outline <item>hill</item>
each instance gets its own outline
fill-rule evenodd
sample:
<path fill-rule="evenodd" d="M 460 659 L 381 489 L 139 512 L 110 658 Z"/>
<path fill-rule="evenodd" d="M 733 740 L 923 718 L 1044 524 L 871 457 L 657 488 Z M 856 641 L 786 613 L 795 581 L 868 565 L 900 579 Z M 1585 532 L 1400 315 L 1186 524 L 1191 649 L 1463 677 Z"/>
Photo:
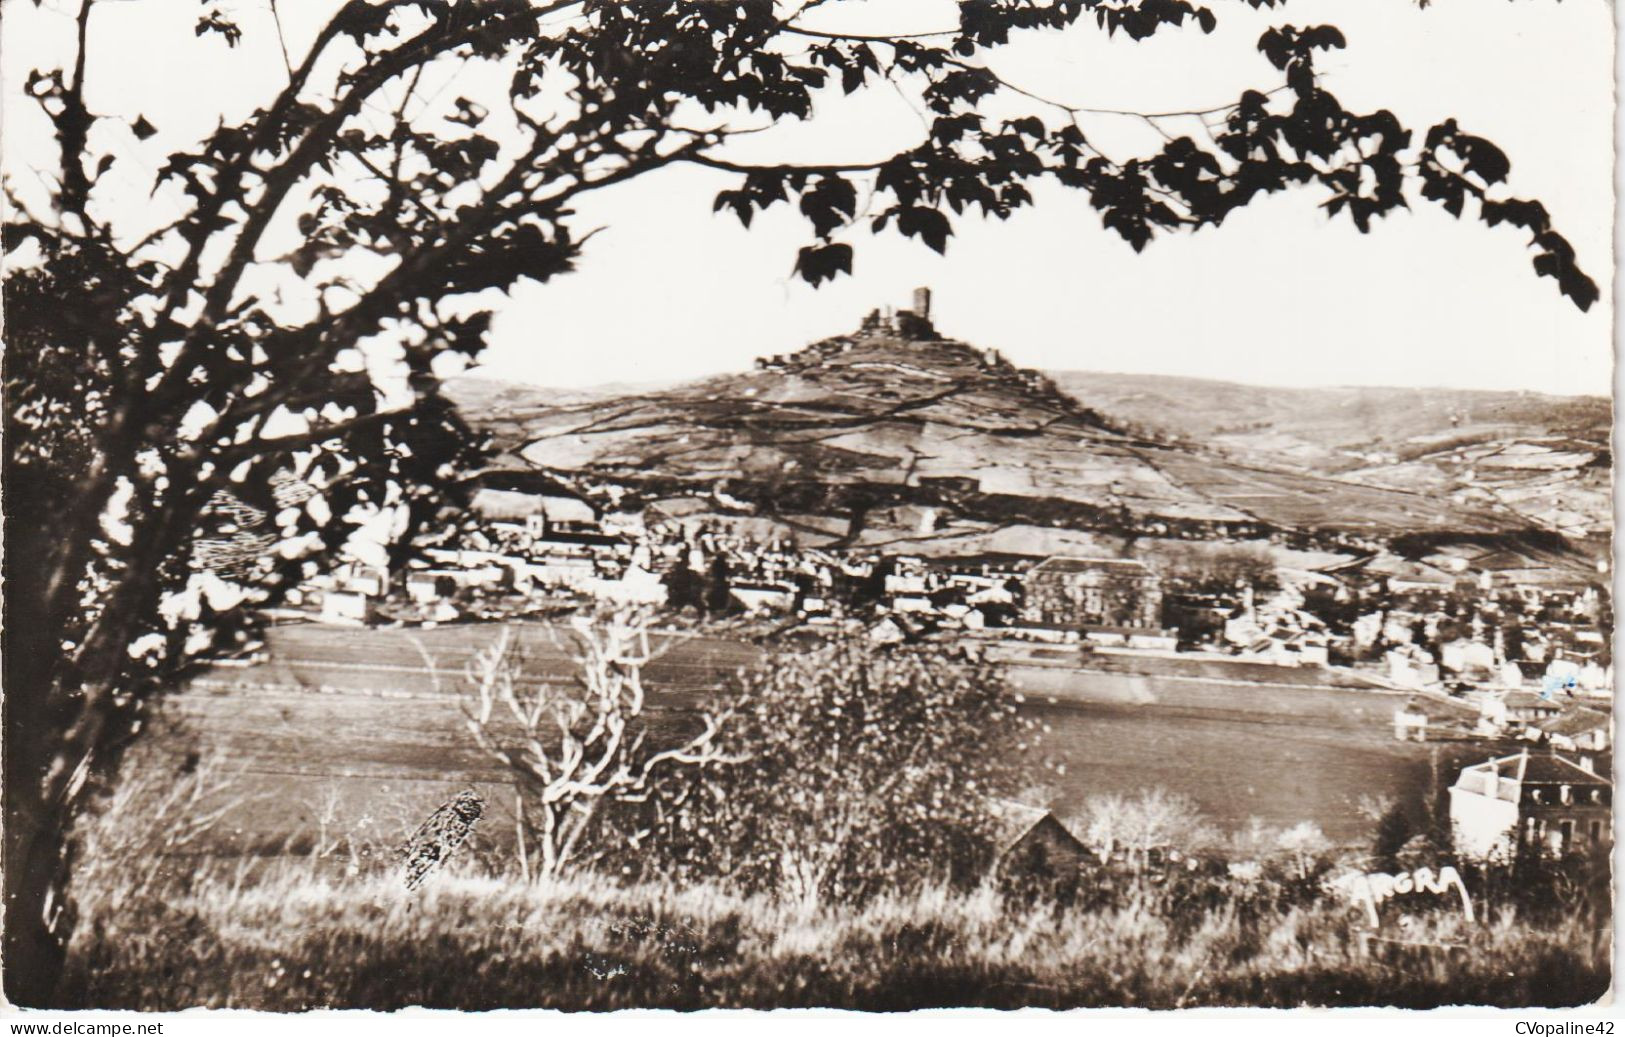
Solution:
<path fill-rule="evenodd" d="M 686 514 L 709 511 L 758 518 L 768 526 L 846 544 L 929 543 L 938 551 L 1003 553 L 1022 542 L 1035 544 L 1025 554 L 1066 546 L 1067 531 L 1113 535 L 1225 537 L 1294 533 L 1327 546 L 1353 546 L 1421 533 L 1431 540 L 1519 535 L 1531 525 L 1505 508 L 1457 501 L 1431 493 L 1327 477 L 1281 456 L 1216 451 L 1198 443 L 1212 433 L 1197 422 L 1248 412 L 1245 400 L 1212 402 L 1186 425 L 1167 432 L 1151 427 L 1155 404 L 1133 410 L 1134 392 L 1065 384 L 1040 372 L 1019 369 L 992 351 L 941 337 L 905 310 L 895 318 L 872 314 L 857 332 L 817 342 L 795 354 L 761 359 L 753 371 L 622 395 L 561 395 L 542 390 L 506 394 L 479 386 L 459 396 L 471 419 L 497 434 L 499 445 L 531 464 L 612 492 L 622 507 L 662 503 Z"/>
<path fill-rule="evenodd" d="M 1608 537 L 1611 532 L 1611 402 L 1605 397 L 1563 397 L 1521 392 L 1356 387 L 1336 388 L 1273 388 L 1175 377 L 1066 371 L 1051 374 L 1061 389 L 1117 422 L 1178 441 L 1202 442 L 1233 457 L 1305 470 L 1359 483 L 1448 496 L 1460 503 L 1503 508 L 1538 526 L 1574 537 Z"/>
<path fill-rule="evenodd" d="M 663 385 L 612 384 L 585 388 L 559 388 L 505 380 L 475 373 L 459 375 L 448 379 L 442 384 L 445 395 L 454 402 L 464 416 L 493 437 L 498 450 L 509 450 L 522 445 L 526 438 L 526 422 L 562 406 L 570 406 L 667 387 Z"/>

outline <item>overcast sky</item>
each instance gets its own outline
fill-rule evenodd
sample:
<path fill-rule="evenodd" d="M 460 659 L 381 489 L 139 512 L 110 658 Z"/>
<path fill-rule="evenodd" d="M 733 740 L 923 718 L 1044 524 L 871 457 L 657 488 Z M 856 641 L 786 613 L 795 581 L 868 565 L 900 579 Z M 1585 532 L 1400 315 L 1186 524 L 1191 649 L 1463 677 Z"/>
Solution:
<path fill-rule="evenodd" d="M 1533 273 L 1522 231 L 1457 222 L 1430 202 L 1388 218 L 1363 237 L 1344 218 L 1329 223 L 1312 188 L 1254 203 L 1217 230 L 1156 240 L 1140 256 L 1106 230 L 1081 196 L 1059 189 L 1039 192 L 1039 205 L 1004 224 L 962 219 L 945 258 L 914 242 L 855 229 L 856 273 L 815 291 L 790 276 L 796 248 L 810 240 L 805 223 L 781 205 L 744 231 L 730 214 L 712 215 L 711 199 L 731 178 L 688 167 L 654 175 L 583 201 L 579 227 L 606 227 L 588 245 L 579 271 L 544 286 L 524 283 L 502 305 L 484 370 L 504 377 L 565 386 L 677 379 L 748 367 L 752 359 L 848 330 L 874 305 L 904 303 L 915 284 L 935 288 L 937 325 L 945 334 L 1000 349 L 1016 363 L 1044 368 L 1159 373 L 1287 385 L 1372 384 L 1608 393 L 1612 367 L 1613 12 L 1606 0 L 1438 0 L 1425 12 L 1409 0 L 1290 0 L 1278 11 L 1253 12 L 1239 0 L 1213 0 L 1221 25 L 1211 37 L 1187 27 L 1138 44 L 1088 27 L 1028 37 L 992 61 L 1005 77 L 1053 98 L 1088 107 L 1158 111 L 1209 108 L 1279 79 L 1253 45 L 1268 24 L 1335 22 L 1350 47 L 1320 61 L 1328 86 L 1353 110 L 1388 107 L 1417 132 L 1447 116 L 1500 144 L 1513 161 L 1511 190 L 1544 201 L 1604 296 L 1586 315 Z M 282 56 L 266 45 L 264 0 L 228 4 L 249 34 L 236 54 L 194 35 L 196 0 L 146 0 L 99 9 L 89 98 L 97 110 L 147 115 L 163 132 L 144 146 L 155 155 L 262 101 L 282 84 Z M 882 88 L 822 109 L 812 124 L 788 125 L 748 139 L 752 155 L 843 160 L 887 155 L 923 135 L 921 117 L 901 94 Z M 19 93 L 17 54 L 49 46 L 72 22 L 48 0 L 41 11 L 13 3 L 2 31 L 7 55 L 5 166 L 15 185 L 30 188 L 29 151 L 48 139 Z M 869 32 L 951 27 L 954 5 L 943 0 L 830 4 L 829 25 Z M 1118 157 L 1153 150 L 1161 139 L 1139 119 L 1086 116 L 1091 139 Z M 294 55 L 316 27 L 317 0 L 280 5 Z M 134 173 L 135 154 L 116 169 L 131 182 L 130 205 L 157 220 L 168 201 Z M 1169 133 L 1200 132 L 1171 122 Z"/>
<path fill-rule="evenodd" d="M 745 232 L 729 214 L 711 215 L 710 198 L 728 179 L 688 168 L 630 186 L 587 211 L 609 228 L 591 242 L 580 272 L 545 286 L 521 287 L 503 315 L 488 365 L 507 375 L 555 385 L 665 379 L 747 367 L 752 359 L 850 329 L 873 304 L 902 304 L 917 283 L 935 288 L 938 328 L 1031 366 L 1184 375 L 1283 385 L 1373 384 L 1609 393 L 1612 365 L 1613 12 L 1603 0 L 1519 3 L 1441 0 L 1424 12 L 1405 0 L 1291 0 L 1280 12 L 1252 15 L 1239 3 L 1218 3 L 1221 29 L 1208 38 L 1191 28 L 1135 44 L 1084 28 L 1021 49 L 995 65 L 1009 77 L 1051 95 L 1095 107 L 1159 111 L 1215 106 L 1274 75 L 1252 46 L 1266 24 L 1335 22 L 1345 30 L 1350 48 L 1322 62 L 1328 85 L 1352 109 L 1388 107 L 1419 131 L 1447 116 L 1501 144 L 1513 161 L 1513 190 L 1544 200 L 1604 293 L 1602 302 L 1583 315 L 1545 279 L 1536 279 L 1520 232 L 1456 221 L 1430 203 L 1390 218 L 1362 237 L 1344 220 L 1328 222 L 1311 189 L 1253 204 L 1216 231 L 1157 240 L 1140 255 L 1105 230 L 1081 196 L 1060 189 L 1044 193 L 1037 207 L 1005 223 L 963 220 L 945 258 L 914 242 L 858 233 L 855 275 L 814 290 L 790 277 L 795 248 L 807 240 L 805 227 L 781 209 Z M 876 94 L 864 110 L 831 113 L 844 155 L 864 150 L 852 141 L 920 133 L 918 119 L 895 95 Z M 1092 138 L 1121 134 L 1126 145 L 1155 146 L 1138 120 L 1093 118 Z"/>

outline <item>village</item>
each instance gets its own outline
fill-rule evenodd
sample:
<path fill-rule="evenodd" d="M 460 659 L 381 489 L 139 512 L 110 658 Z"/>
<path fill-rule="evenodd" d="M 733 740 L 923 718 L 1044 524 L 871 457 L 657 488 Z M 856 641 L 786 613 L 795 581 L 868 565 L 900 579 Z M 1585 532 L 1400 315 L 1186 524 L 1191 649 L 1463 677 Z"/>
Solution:
<path fill-rule="evenodd" d="M 1416 693 L 1395 715 L 1396 738 L 1513 737 L 1568 750 L 1603 751 L 1609 747 L 1612 665 L 1604 632 L 1612 620 L 1601 584 L 1538 568 L 1514 569 L 1507 552 L 1457 553 L 1421 562 L 1378 551 L 1316 572 L 1276 569 L 1263 548 L 1246 543 L 1190 545 L 1159 557 L 938 558 L 801 546 L 788 538 L 760 542 L 702 515 L 670 514 L 660 508 L 606 514 L 583 496 L 539 471 L 491 470 L 468 480 L 469 508 L 458 520 L 419 540 L 415 557 L 397 570 L 354 562 L 313 576 L 291 594 L 285 617 L 354 625 L 426 625 L 551 616 L 597 605 L 641 606 L 667 613 L 672 623 L 722 625 L 748 639 L 765 640 L 802 627 L 858 630 L 877 644 L 938 641 L 973 659 L 1063 660 L 1066 665 L 1149 666 L 1149 672 L 1176 672 L 1183 666 L 1235 664 L 1272 682 L 1316 684 L 1335 674 L 1341 684 Z"/>
<path fill-rule="evenodd" d="M 1465 851 L 1482 856 L 1518 852 L 1585 853 L 1611 846 L 1611 781 L 1606 777 L 1611 741 L 1612 669 L 1602 631 L 1611 618 L 1597 585 L 1509 576 L 1494 553 L 1443 568 L 1382 555 L 1306 579 L 1268 570 L 1246 545 L 1217 545 L 1218 563 L 1197 571 L 1177 558 L 1163 565 L 1136 558 L 1051 557 L 998 564 L 801 548 L 786 540 L 761 544 L 696 519 L 603 517 L 587 500 L 540 473 L 499 470 L 471 479 L 471 507 L 462 521 L 425 541 L 419 557 L 397 572 L 356 563 L 310 579 L 294 596 L 297 618 L 342 625 L 422 625 L 551 616 L 596 606 L 645 606 L 686 628 L 700 623 L 744 639 L 769 640 L 800 628 L 846 628 L 881 644 L 936 641 L 969 658 L 1173 674 L 1184 668 L 1236 668 L 1236 677 L 1295 686 L 1337 682 L 1394 694 L 1394 738 L 1483 743 L 1488 762 L 1462 768 L 1448 788 L 1450 819 Z M 1026 813 L 1023 833 L 1047 831 Z"/>

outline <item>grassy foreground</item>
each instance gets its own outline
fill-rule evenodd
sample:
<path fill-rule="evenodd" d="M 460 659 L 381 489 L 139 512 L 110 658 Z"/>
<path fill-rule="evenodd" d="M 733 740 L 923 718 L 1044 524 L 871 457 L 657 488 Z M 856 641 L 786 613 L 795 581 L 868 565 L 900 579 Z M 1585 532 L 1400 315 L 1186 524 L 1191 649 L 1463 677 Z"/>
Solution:
<path fill-rule="evenodd" d="M 1577 918 L 1532 927 L 1506 910 L 1473 927 L 1447 912 L 1422 915 L 1370 941 L 1357 913 L 1334 901 L 1262 906 L 1246 899 L 1205 909 L 1177 902 L 1159 887 L 1136 888 L 1104 905 L 1062 907 L 1007 899 L 991 889 L 957 892 L 938 889 L 881 898 L 861 907 L 815 907 L 741 898 L 715 888 L 627 887 L 588 877 L 546 886 L 461 872 L 439 876 L 414 895 L 394 875 L 325 875 L 286 859 L 255 873 L 220 869 L 127 889 L 114 884 L 80 892 L 81 917 L 61 1000 L 71 1006 L 175 1010 L 196 1005 L 282 1010 L 334 1007 L 554 1008 L 567 1009 L 835 1006 L 879 1010 L 950 1006 L 1022 1007 L 1259 1005 L 1569 1005 L 1601 999 L 1609 986 L 1611 932 Z"/>

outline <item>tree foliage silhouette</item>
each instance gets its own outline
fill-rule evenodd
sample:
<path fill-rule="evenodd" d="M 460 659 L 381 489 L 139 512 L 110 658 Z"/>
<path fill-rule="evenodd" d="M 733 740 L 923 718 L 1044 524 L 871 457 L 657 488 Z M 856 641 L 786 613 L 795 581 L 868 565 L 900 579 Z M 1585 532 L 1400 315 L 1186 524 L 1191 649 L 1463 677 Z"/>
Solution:
<path fill-rule="evenodd" d="M 87 57 L 109 4 L 85 0 L 72 9 L 74 45 L 64 65 L 34 67 L 21 86 L 48 117 L 56 155 L 44 201 L 8 182 L 6 550 L 5 678 L 7 994 L 23 1005 L 47 999 L 71 923 L 62 835 L 83 792 L 109 773 L 152 691 L 216 642 L 225 617 L 278 594 L 388 505 L 421 519 L 442 503 L 440 488 L 476 446 L 436 389 L 440 358 L 481 351 L 495 293 L 569 272 L 587 244 L 573 207 L 584 196 L 685 163 L 723 171 L 735 178 L 712 202 L 748 226 L 760 210 L 794 204 L 811 232 L 794 269 L 812 285 L 854 270 L 860 226 L 914 238 L 941 253 L 966 214 L 1004 218 L 1033 202 L 1032 184 L 1049 179 L 1086 193 L 1107 227 L 1138 252 L 1158 233 L 1215 226 L 1258 197 L 1303 186 L 1361 230 L 1416 199 L 1528 232 L 1536 269 L 1584 310 L 1599 294 L 1540 204 L 1505 193 L 1511 163 L 1493 144 L 1447 121 L 1414 136 L 1391 111 L 1349 112 L 1316 78 L 1316 56 L 1345 44 L 1337 28 L 1277 26 L 1258 40 L 1268 81 L 1224 107 L 1188 114 L 1214 122 L 1211 140 L 1175 136 L 1150 155 L 1110 157 L 1090 140 L 1076 110 L 1000 78 L 982 59 L 1022 34 L 1076 27 L 1141 40 L 1166 30 L 1213 31 L 1216 10 L 1180 0 L 976 0 L 959 5 L 958 24 L 913 36 L 868 36 L 812 27 L 838 3 L 557 0 L 337 0 L 303 52 L 206 2 L 193 28 L 201 42 L 238 51 L 280 47 L 287 79 L 246 116 L 186 143 L 153 111 L 128 120 L 91 110 L 85 84 L 103 73 Z M 784 120 L 809 119 L 822 98 L 897 87 L 914 93 L 926 112 L 926 132 L 874 161 L 744 161 L 733 141 Z M 178 217 L 155 227 L 109 200 L 132 177 L 183 197 Z M 222 575 L 200 559 L 199 542 L 221 537 L 274 539 L 241 570 Z M 230 518 L 238 499 L 268 517 L 249 538 Z M 995 98 L 1031 110 L 1013 119 L 991 114 Z M 156 149 L 163 153 L 150 171 L 127 168 Z"/>

